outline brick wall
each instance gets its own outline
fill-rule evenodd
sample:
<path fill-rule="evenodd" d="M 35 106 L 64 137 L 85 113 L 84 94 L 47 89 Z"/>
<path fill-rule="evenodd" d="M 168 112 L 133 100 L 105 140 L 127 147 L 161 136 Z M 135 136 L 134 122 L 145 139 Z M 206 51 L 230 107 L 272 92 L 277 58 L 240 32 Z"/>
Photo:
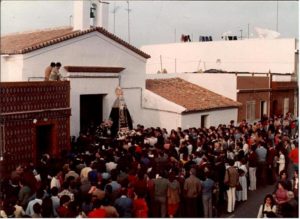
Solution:
<path fill-rule="evenodd" d="M 294 82 L 272 82 L 272 93 L 270 98 L 271 106 L 271 114 L 278 115 L 282 115 L 284 112 L 284 100 L 285 98 L 289 98 L 289 107 L 288 111 L 294 113 L 295 100 L 294 99 L 295 93 L 299 94 L 298 93 L 298 86 L 297 82 L 293 81 Z"/>
<path fill-rule="evenodd" d="M 5 171 L 10 171 L 15 168 L 17 164 L 28 164 L 28 162 L 34 162 L 38 159 L 37 154 L 37 140 L 36 135 L 37 131 L 37 127 L 48 125 L 51 129 L 51 142 L 49 152 L 52 156 L 59 156 L 62 150 L 66 150 L 70 149 L 70 117 L 71 113 L 70 104 L 70 83 L 66 81 L 60 82 L 10 82 L 0 83 L 0 125 L 2 131 L 0 137 L 0 156 L 4 156 Z"/>
<path fill-rule="evenodd" d="M 269 87 L 269 77 L 265 77 L 247 76 L 237 76 L 237 89 L 268 89 Z"/>
<path fill-rule="evenodd" d="M 247 92 L 241 92 L 237 94 L 237 101 L 241 103 L 242 103 L 242 105 L 239 109 L 238 114 L 238 121 L 243 121 L 241 120 L 246 119 L 246 112 L 247 102 L 250 101 L 255 101 L 255 119 L 260 119 L 261 115 L 260 114 L 260 107 L 261 101 L 266 101 L 267 103 L 267 111 L 268 113 L 269 105 L 269 91 L 261 92 L 263 91 L 249 91 Z"/>

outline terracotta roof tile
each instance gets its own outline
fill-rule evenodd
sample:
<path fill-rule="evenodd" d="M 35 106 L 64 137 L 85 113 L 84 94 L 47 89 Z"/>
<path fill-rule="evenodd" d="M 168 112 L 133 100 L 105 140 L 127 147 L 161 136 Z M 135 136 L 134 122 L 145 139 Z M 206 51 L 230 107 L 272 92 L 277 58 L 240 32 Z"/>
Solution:
<path fill-rule="evenodd" d="M 145 58 L 150 58 L 150 56 L 137 48 L 126 42 L 120 38 L 104 29 L 105 28 L 97 27 L 91 28 L 87 30 L 81 31 L 75 31 L 70 27 L 66 28 L 61 28 L 41 30 L 32 32 L 28 32 L 13 34 L 1 37 L 1 54 L 22 54 L 26 53 L 42 48 L 73 38 L 96 31 L 102 34 Z"/>
<path fill-rule="evenodd" d="M 78 72 L 82 73 L 85 72 L 102 73 L 119 73 L 125 69 L 126 68 L 118 67 L 111 67 L 93 66 L 65 66 L 63 67 L 67 70 L 66 71 L 74 73 Z"/>
<path fill-rule="evenodd" d="M 189 82 L 179 78 L 173 78 L 171 79 L 150 79 L 146 80 L 146 88 L 156 94 L 168 100 L 186 108 L 184 112 L 188 112 L 206 110 L 222 108 L 226 108 L 237 107 L 241 106 L 241 103 L 232 100 L 201 87 Z"/>

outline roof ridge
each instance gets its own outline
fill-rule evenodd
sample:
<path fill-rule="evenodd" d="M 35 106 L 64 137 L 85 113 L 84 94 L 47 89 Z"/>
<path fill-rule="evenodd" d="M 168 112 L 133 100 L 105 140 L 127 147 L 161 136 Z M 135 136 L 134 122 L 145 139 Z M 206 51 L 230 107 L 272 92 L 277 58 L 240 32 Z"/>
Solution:
<path fill-rule="evenodd" d="M 59 36 L 54 36 L 53 38 L 49 39 L 44 39 L 44 41 L 41 41 L 34 44 L 29 43 L 22 48 L 15 49 L 11 51 L 2 50 L 0 54 L 21 54 L 29 52 L 55 44 L 63 41 L 96 31 L 100 33 L 114 41 L 122 45 L 128 49 L 131 50 L 136 53 L 145 58 L 150 58 L 150 55 L 147 54 L 136 47 L 130 44 L 119 37 L 111 33 L 104 28 L 102 27 L 92 27 L 88 29 L 84 30 L 73 30 L 71 26 L 70 28 L 59 28 L 45 29 L 38 31 L 37 30 L 33 32 L 27 32 L 27 34 L 33 33 L 36 32 L 43 32 L 59 30 L 66 30 L 70 29 L 70 32 Z M 5 40 L 3 39 L 10 37 L 8 36 L 4 37 L 1 37 L 1 40 Z M 23 33 L 15 34 L 14 35 L 20 35 L 25 34 L 24 31 Z M 13 38 L 13 34 L 9 35 Z"/>

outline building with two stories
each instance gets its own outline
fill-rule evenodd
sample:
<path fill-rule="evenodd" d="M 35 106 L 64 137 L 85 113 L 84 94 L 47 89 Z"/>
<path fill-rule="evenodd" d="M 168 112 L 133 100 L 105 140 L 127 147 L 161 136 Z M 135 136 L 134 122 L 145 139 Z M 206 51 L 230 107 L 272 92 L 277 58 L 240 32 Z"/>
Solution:
<path fill-rule="evenodd" d="M 290 112 L 298 117 L 298 41 L 295 39 L 247 39 L 243 40 L 176 43 L 156 45 L 147 45 L 140 48 L 152 57 L 147 62 L 147 79 L 158 79 L 178 77 L 243 104 L 238 110 L 234 120 L 239 121 L 245 119 L 249 121 L 257 121 L 264 115 L 283 115 Z M 159 74 L 164 70 L 168 74 Z"/>

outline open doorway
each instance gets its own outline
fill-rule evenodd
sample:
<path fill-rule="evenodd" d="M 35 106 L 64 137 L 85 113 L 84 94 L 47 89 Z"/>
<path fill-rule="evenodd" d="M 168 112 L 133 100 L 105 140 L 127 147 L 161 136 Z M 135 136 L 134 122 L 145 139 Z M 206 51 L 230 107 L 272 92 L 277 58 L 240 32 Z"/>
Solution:
<path fill-rule="evenodd" d="M 278 101 L 276 100 L 275 99 L 272 103 L 272 115 L 274 115 L 278 116 Z"/>
<path fill-rule="evenodd" d="M 267 102 L 265 101 L 261 101 L 260 108 L 260 114 L 261 120 L 265 114 L 266 116 L 267 114 Z"/>
<path fill-rule="evenodd" d="M 51 152 L 53 142 L 52 137 L 53 125 L 40 125 L 36 127 L 36 158 L 39 159 L 40 159 L 42 155 L 46 153 L 48 154 L 52 154 L 52 150 Z"/>
<path fill-rule="evenodd" d="M 201 115 L 201 125 L 200 123 L 201 128 L 208 128 L 208 115 Z"/>
<path fill-rule="evenodd" d="M 80 95 L 80 129 L 81 131 L 85 130 L 90 127 L 90 126 L 93 122 L 94 127 L 97 127 L 102 121 L 103 101 L 103 95 L 99 94 L 92 94 L 88 95 Z"/>

